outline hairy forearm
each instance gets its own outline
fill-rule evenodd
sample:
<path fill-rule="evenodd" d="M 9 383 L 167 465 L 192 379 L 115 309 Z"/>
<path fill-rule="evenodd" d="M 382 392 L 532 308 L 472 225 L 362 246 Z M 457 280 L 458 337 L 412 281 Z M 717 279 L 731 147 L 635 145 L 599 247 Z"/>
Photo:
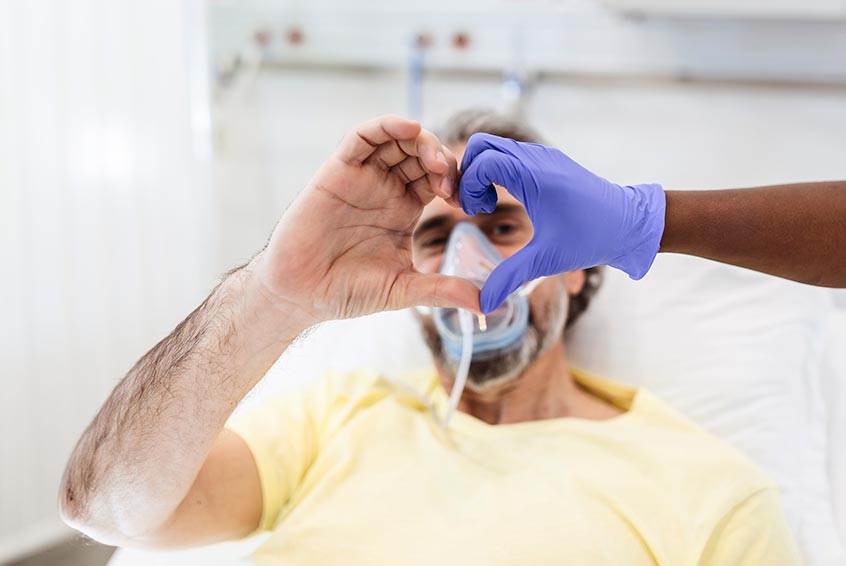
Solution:
<path fill-rule="evenodd" d="M 269 297 L 255 277 L 249 265 L 230 274 L 195 311 L 169 335 L 139 360 L 114 390 L 80 440 L 68 464 L 60 493 L 61 507 L 67 521 L 100 539 L 140 538 L 165 522 L 187 493 L 213 443 L 231 412 L 296 336 L 305 329 L 304 323 Z"/>
<path fill-rule="evenodd" d="M 684 253 L 744 267 L 809 284 L 833 287 L 846 287 L 846 182 L 821 182 L 731 190 L 709 191 L 668 191 L 665 230 L 661 245 L 661 252 Z"/>

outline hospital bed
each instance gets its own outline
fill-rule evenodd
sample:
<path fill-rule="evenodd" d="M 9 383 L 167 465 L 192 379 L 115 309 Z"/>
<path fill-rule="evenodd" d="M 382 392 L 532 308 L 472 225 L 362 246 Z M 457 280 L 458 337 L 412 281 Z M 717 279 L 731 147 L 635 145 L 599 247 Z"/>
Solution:
<path fill-rule="evenodd" d="M 745 452 L 778 482 L 788 519 L 808 566 L 846 565 L 846 355 L 846 302 L 842 292 L 810 287 L 711 262 L 679 256 L 660 256 L 649 275 L 639 283 L 614 270 L 606 270 L 604 284 L 586 314 L 566 339 L 573 366 L 610 378 L 651 389 L 711 432 Z M 285 354 L 238 410 L 243 410 L 270 393 L 312 380 L 328 369 L 376 368 L 393 377 L 428 362 L 427 353 L 409 313 L 399 312 L 327 324 Z M 110 566 L 165 566 L 191 564 L 216 565 L 235 564 L 261 542 L 261 536 L 250 540 L 178 552 L 116 551 Z"/>

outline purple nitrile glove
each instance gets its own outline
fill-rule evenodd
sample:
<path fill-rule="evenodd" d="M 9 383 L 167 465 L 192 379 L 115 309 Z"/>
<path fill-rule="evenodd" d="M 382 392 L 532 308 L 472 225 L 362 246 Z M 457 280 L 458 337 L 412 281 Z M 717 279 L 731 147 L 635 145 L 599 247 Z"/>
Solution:
<path fill-rule="evenodd" d="M 609 265 L 625 272 L 633 279 L 641 279 L 650 268 L 658 251 L 664 227 L 666 201 L 662 187 L 657 184 L 622 186 L 610 182 L 588 171 L 559 150 L 538 144 L 520 142 L 483 133 L 473 135 L 469 140 L 463 157 L 459 196 L 463 210 L 470 215 L 495 210 L 497 195 L 493 184 L 503 186 L 523 204 L 533 224 L 533 239 L 523 248 L 497 266 L 486 282 L 481 293 L 481 308 L 486 314 L 498 307 L 506 297 L 526 282 L 544 276 L 601 265 Z"/>

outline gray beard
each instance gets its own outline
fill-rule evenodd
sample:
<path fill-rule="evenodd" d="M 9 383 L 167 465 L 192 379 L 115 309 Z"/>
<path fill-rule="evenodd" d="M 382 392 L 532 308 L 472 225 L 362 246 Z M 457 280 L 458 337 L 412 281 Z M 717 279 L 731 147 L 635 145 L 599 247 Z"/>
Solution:
<path fill-rule="evenodd" d="M 469 369 L 467 387 L 473 391 L 480 392 L 514 380 L 518 377 L 544 352 L 560 337 L 567 317 L 568 298 L 565 293 L 563 300 L 554 302 L 542 316 L 535 317 L 534 312 L 530 313 L 527 329 L 520 343 L 500 355 L 482 360 L 472 360 Z M 447 354 L 439 334 L 430 319 L 421 323 L 424 338 L 438 365 L 454 376 L 457 370 L 458 361 Z"/>

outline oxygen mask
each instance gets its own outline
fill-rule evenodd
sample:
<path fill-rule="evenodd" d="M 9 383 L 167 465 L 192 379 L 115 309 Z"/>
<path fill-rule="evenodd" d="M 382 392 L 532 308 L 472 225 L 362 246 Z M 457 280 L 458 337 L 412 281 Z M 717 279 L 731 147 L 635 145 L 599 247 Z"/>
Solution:
<path fill-rule="evenodd" d="M 529 309 L 527 297 L 520 293 L 514 293 L 507 298 L 500 307 L 488 314 L 478 317 L 473 316 L 473 360 L 479 361 L 496 357 L 518 346 L 528 326 Z M 469 280 L 481 289 L 489 274 L 504 258 L 474 223 L 460 222 L 453 229 L 448 240 L 440 273 Z M 433 319 L 447 355 L 457 361 L 462 352 L 462 334 L 459 309 L 447 308 L 434 308 Z"/>
<path fill-rule="evenodd" d="M 431 310 L 435 326 L 447 356 L 457 362 L 456 376 L 443 424 L 446 428 L 457 405 L 465 385 L 471 361 L 483 361 L 503 355 L 519 347 L 528 329 L 529 309 L 528 295 L 540 279 L 538 279 L 511 294 L 501 306 L 487 315 L 476 315 L 463 309 L 447 308 L 435 308 Z M 481 289 L 490 274 L 503 258 L 496 248 L 474 224 L 460 221 L 453 229 L 448 240 L 441 267 L 440 273 L 469 280 Z"/>

